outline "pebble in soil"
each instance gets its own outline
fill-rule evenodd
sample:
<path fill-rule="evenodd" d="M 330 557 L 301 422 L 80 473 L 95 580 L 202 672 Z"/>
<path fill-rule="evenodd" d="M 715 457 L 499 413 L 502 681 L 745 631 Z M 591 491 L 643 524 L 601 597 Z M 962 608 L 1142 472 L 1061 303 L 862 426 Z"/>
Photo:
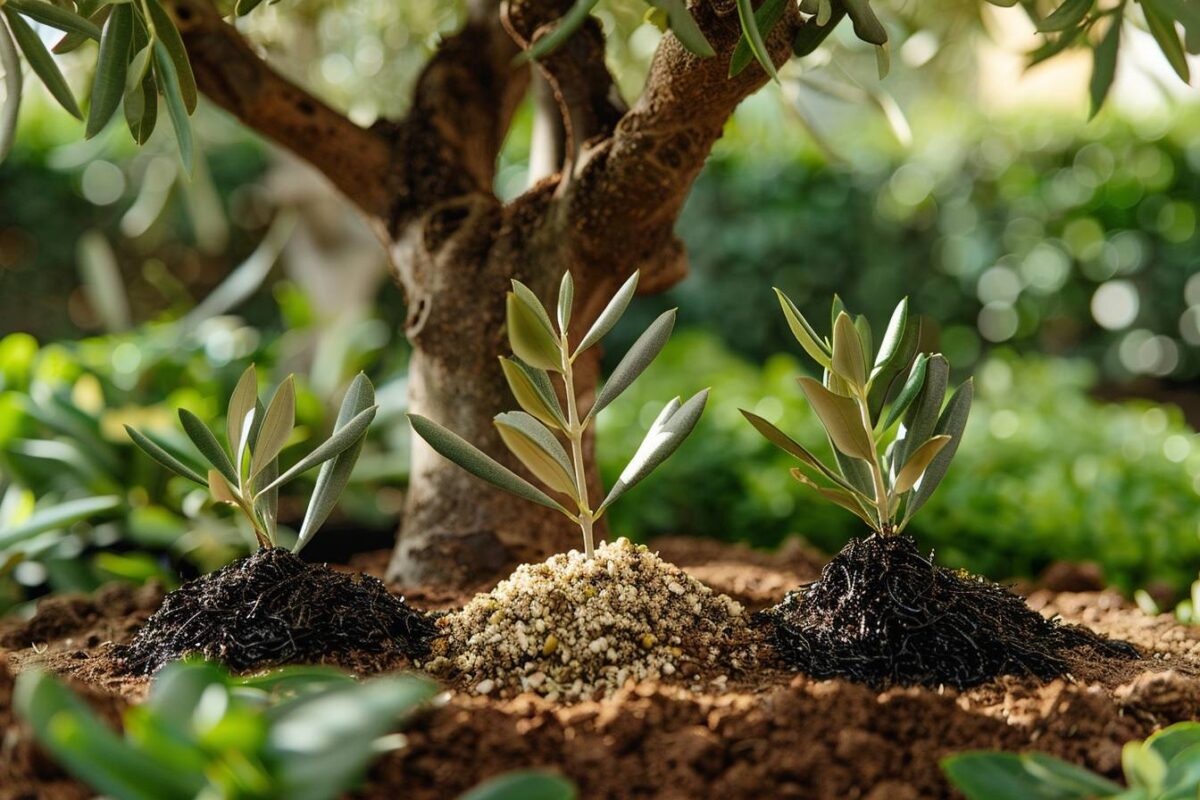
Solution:
<path fill-rule="evenodd" d="M 413 659 L 424 655 L 434 631 L 433 620 L 390 593 L 382 582 L 370 576 L 337 572 L 324 565 L 307 563 L 284 548 L 264 548 L 215 572 L 196 579 L 167 594 L 160 608 L 153 614 L 128 646 L 120 646 L 115 654 L 130 673 L 152 674 L 169 661 L 193 654 L 216 660 L 237 671 L 288 663 L 313 663 L 355 652 L 377 654 L 398 651 Z"/>
<path fill-rule="evenodd" d="M 780 604 L 762 614 L 775 628 L 771 639 L 787 664 L 815 678 L 847 678 L 875 687 L 906 685 L 970 687 L 1003 675 L 1032 675 L 1045 681 L 1065 674 L 1068 668 L 1065 652 L 1085 647 L 1098 658 L 1139 658 L 1137 651 L 1125 642 L 1110 640 L 1083 627 L 1049 619 L 1029 608 L 1023 599 L 999 585 L 968 573 L 939 566 L 921 554 L 911 536 L 874 536 L 853 540 L 822 569 L 819 579 L 788 594 Z"/>
<path fill-rule="evenodd" d="M 739 603 L 706 587 L 643 546 L 636 546 L 624 539 L 597 547 L 593 560 L 576 551 L 554 556 L 543 563 L 522 565 L 489 593 L 476 595 L 461 611 L 445 615 L 436 622 L 443 636 L 435 641 L 428 667 L 432 672 L 452 675 L 476 693 L 509 696 L 525 690 L 566 702 L 608 696 L 631 680 L 656 679 L 695 683 L 708 676 L 738 672 L 753 663 L 755 646 L 747 633 L 747 617 Z"/>

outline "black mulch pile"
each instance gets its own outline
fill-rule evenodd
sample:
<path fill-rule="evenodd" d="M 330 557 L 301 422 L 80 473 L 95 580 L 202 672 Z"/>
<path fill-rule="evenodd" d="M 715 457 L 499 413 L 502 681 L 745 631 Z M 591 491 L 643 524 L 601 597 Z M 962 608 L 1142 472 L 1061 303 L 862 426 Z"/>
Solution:
<path fill-rule="evenodd" d="M 325 656 L 355 652 L 372 654 L 399 651 L 411 658 L 425 655 L 435 630 L 432 620 L 389 592 L 383 583 L 374 577 L 337 572 L 324 565 L 310 564 L 283 548 L 269 548 L 194 580 L 169 593 L 132 642 L 115 653 L 131 673 L 152 674 L 168 662 L 190 654 L 199 654 L 238 670 L 288 663 L 313 663 Z"/>
<path fill-rule="evenodd" d="M 1029 608 L 1021 598 L 999 585 L 970 574 L 938 566 L 921 554 L 911 536 L 874 536 L 853 540 L 824 567 L 818 580 L 789 593 L 780 604 L 762 614 L 774 627 L 773 642 L 789 666 L 816 678 L 846 678 L 876 687 L 908 685 L 969 687 L 1003 675 L 1033 675 L 1047 681 L 1068 671 L 1064 651 L 1085 647 L 1098 657 L 1139 658 L 1137 651 L 1126 642 L 1110 640 L 1083 627 L 1050 620 Z"/>

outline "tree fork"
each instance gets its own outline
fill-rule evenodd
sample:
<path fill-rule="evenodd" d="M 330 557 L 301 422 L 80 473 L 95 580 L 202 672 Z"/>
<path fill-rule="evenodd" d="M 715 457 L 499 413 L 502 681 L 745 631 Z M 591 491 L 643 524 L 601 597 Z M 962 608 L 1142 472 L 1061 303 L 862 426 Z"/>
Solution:
<path fill-rule="evenodd" d="M 515 57 L 548 31 L 572 4 L 565 0 L 474 0 L 461 32 L 445 39 L 418 79 L 406 118 L 363 129 L 271 70 L 207 0 L 168 0 L 190 54 L 201 91 L 240 120 L 311 162 L 369 217 L 384 242 L 408 306 L 406 333 L 413 347 L 410 369 L 410 409 L 452 428 L 518 472 L 525 473 L 502 445 L 491 419 L 508 406 L 508 392 L 497 357 L 505 353 L 503 296 L 514 277 L 548 299 L 565 269 L 575 276 L 578 338 L 622 280 L 640 268 L 643 292 L 662 291 L 686 274 L 686 255 L 672 228 L 692 184 L 735 106 L 768 79 L 757 64 L 728 79 L 728 61 L 741 35 L 734 0 L 699 0 L 692 11 L 718 55 L 704 60 L 692 55 L 670 33 L 663 37 L 641 97 L 628 109 L 604 65 L 604 38 L 593 19 L 536 66 L 560 108 L 565 146 L 562 168 L 507 205 L 496 198 L 492 186 L 497 158 L 513 114 L 529 88 L 531 67 Z M 404 583 L 467 584 L 499 575 L 504 567 L 574 546 L 578 534 L 561 516 L 496 491 L 451 465 L 414 437 L 409 492 L 389 577 Z M 776 64 L 785 61 L 802 20 L 792 5 L 767 39 Z M 577 361 L 576 385 L 582 409 L 590 407 L 599 372 L 597 353 Z M 591 438 L 586 443 L 589 485 L 601 497 Z"/>

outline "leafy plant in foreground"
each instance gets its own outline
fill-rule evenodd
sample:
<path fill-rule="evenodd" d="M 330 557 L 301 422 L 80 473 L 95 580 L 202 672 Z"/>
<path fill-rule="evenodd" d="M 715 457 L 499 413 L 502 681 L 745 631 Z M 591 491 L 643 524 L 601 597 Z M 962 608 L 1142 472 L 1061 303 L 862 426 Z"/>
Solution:
<path fill-rule="evenodd" d="M 942 767 L 949 781 L 970 800 L 1092 800 L 1100 798 L 1114 798 L 1118 800 L 1182 800 L 1196 797 L 1200 788 L 1200 723 L 1182 722 L 1161 730 L 1142 742 L 1128 742 L 1121 753 L 1127 788 L 1083 768 L 1040 753 L 969 752 L 943 759 Z"/>
<path fill-rule="evenodd" d="M 278 459 L 295 426 L 295 380 L 290 375 L 276 390 L 265 411 L 257 396 L 257 375 L 253 365 L 244 372 L 231 397 L 227 413 L 227 448 L 222 446 L 213 432 L 191 412 L 181 409 L 178 414 L 185 432 L 210 466 L 206 478 L 150 436 L 126 425 L 126 431 L 137 446 L 172 472 L 208 488 L 215 500 L 236 506 L 250 522 L 260 546 L 275 547 L 279 487 L 317 465 L 322 465 L 293 552 L 303 548 L 330 514 L 349 478 L 362 446 L 365 434 L 376 412 L 373 386 L 362 373 L 356 377 L 346 392 L 331 437 L 280 475 Z"/>
<path fill-rule="evenodd" d="M 637 339 L 598 392 L 591 408 L 581 417 L 577 402 L 573 364 L 580 354 L 599 342 L 614 326 L 628 306 L 637 288 L 637 271 L 620 288 L 577 345 L 572 348 L 568 335 L 574 294 L 573 279 L 568 271 L 562 278 L 557 303 L 557 328 L 534 292 L 516 280 L 506 298 L 507 332 L 515 358 L 500 358 L 506 381 L 523 411 L 503 412 L 493 419 L 503 441 L 521 463 L 551 491 L 570 499 L 567 506 L 523 479 L 452 432 L 420 415 L 409 414 L 414 430 L 438 452 L 464 469 L 496 486 L 531 501 L 558 510 L 580 526 L 587 558 L 593 555 L 593 526 L 613 501 L 644 478 L 675 451 L 694 428 L 703 411 L 709 391 L 704 389 L 683 403 L 677 396 L 663 408 L 632 458 L 603 501 L 593 510 L 588 495 L 583 448 L 584 434 L 598 413 L 630 386 L 660 352 L 670 337 L 676 315 L 674 309 L 661 314 Z M 567 407 L 564 413 L 550 378 L 551 371 L 561 376 Z M 571 456 L 553 431 L 567 439 Z"/>
<path fill-rule="evenodd" d="M 360 682 L 345 673 L 322 667 L 290 667 L 253 677 L 235 677 L 209 662 L 182 662 L 167 665 L 157 676 L 146 701 L 125 711 L 122 737 L 96 717 L 92 709 L 54 677 L 31 669 L 17 678 L 13 705 L 40 742 L 64 768 L 98 792 L 118 800 L 186 800 L 193 798 L 286 798 L 317 800 L 335 797 L 354 787 L 375 757 L 404 745 L 402 738 L 390 736 L 437 694 L 436 683 L 414 676 L 382 677 Z M 491 781 L 466 796 L 473 800 L 511 800 L 535 798 L 570 800 L 576 793 L 565 779 L 536 772 L 520 772 Z"/>
<path fill-rule="evenodd" d="M 794 467 L 792 475 L 827 499 L 859 516 L 871 528 L 884 535 L 900 533 L 931 495 L 945 475 L 962 436 L 973 396 L 973 381 L 963 383 L 942 409 L 949 378 L 949 364 L 941 354 L 918 354 L 919 323 L 909 318 L 907 298 L 896 307 L 879 347 L 875 353 L 870 325 L 863 316 L 851 317 L 836 294 L 833 303 L 831 340 L 820 337 L 788 297 L 775 290 L 791 331 L 806 352 L 824 369 L 823 382 L 806 376 L 798 378 L 802 390 L 824 428 L 833 447 L 835 466 L 827 465 L 764 418 L 743 409 L 742 414 L 768 440 L 799 460 L 807 470 Z M 898 433 L 880 454 L 889 431 L 899 422 Z"/>

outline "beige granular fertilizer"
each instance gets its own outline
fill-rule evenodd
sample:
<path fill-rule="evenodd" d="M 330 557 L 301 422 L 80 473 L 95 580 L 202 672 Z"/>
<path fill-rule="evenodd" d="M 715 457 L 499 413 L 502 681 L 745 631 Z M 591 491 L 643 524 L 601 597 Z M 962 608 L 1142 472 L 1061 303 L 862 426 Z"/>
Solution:
<path fill-rule="evenodd" d="M 706 587 L 643 546 L 635 546 L 624 538 L 597 547 L 592 561 L 575 551 L 554 556 L 542 563 L 523 565 L 488 594 L 479 594 L 460 611 L 441 618 L 438 623 L 444 636 L 435 642 L 433 659 L 424 665 L 433 672 L 454 674 L 476 693 L 509 695 L 528 690 L 552 699 L 570 701 L 610 694 L 631 679 L 668 679 L 693 682 L 745 669 L 754 657 L 754 647 L 746 644 L 746 614 L 737 602 Z"/>

